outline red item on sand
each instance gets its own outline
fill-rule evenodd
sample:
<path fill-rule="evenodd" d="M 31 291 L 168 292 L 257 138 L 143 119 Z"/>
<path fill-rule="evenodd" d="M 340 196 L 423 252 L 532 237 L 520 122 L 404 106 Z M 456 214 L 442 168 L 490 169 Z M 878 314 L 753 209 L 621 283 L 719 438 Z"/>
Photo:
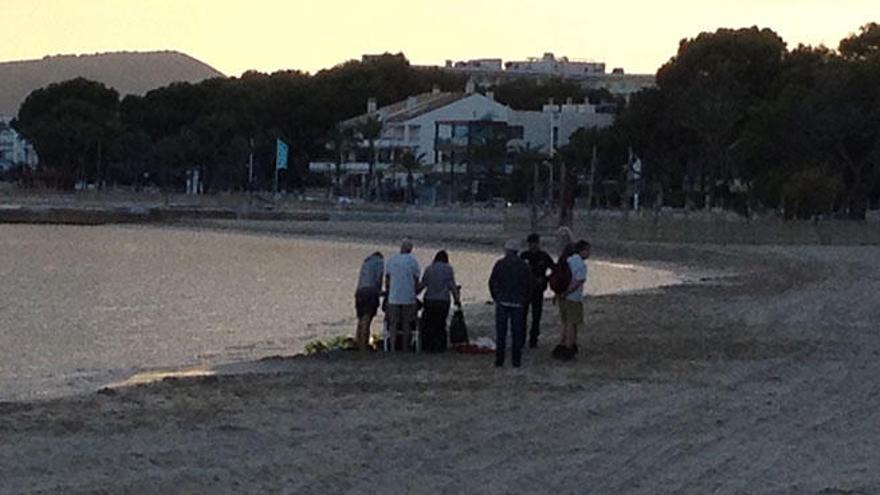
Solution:
<path fill-rule="evenodd" d="M 494 354 L 495 350 L 489 348 L 477 346 L 472 344 L 464 344 L 455 346 L 455 350 L 460 353 L 465 354 L 473 354 L 477 355 L 482 354 Z"/>

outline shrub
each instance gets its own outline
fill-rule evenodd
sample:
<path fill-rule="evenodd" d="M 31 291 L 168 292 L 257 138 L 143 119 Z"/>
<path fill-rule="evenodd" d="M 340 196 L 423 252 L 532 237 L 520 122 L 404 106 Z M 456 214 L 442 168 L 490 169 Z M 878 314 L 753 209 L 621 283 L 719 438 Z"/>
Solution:
<path fill-rule="evenodd" d="M 305 355 L 315 355 L 337 350 L 344 350 L 354 348 L 354 339 L 349 336 L 338 336 L 325 340 L 316 340 L 309 343 L 305 346 Z"/>

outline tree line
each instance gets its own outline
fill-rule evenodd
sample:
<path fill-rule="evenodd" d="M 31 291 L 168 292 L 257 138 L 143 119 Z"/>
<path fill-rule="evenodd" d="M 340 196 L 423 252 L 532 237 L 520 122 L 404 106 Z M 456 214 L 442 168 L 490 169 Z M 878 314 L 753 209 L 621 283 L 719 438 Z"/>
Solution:
<path fill-rule="evenodd" d="M 70 189 L 78 182 L 148 185 L 174 189 L 182 187 L 187 169 L 198 168 L 207 192 L 265 188 L 273 181 L 276 138 L 290 144 L 290 173 L 284 178 L 290 188 L 303 187 L 310 178 L 306 171 L 309 159 L 327 155 L 338 122 L 365 112 L 368 98 L 375 97 L 380 106 L 437 88 L 446 91 L 460 91 L 467 81 L 463 76 L 436 69 L 411 67 L 403 55 L 388 54 L 363 61 L 351 61 L 313 75 L 295 71 L 282 71 L 271 74 L 247 72 L 240 77 L 210 79 L 196 84 L 176 83 L 149 92 L 143 96 L 128 95 L 120 99 L 116 91 L 101 84 L 80 78 L 55 84 L 34 91 L 24 100 L 13 126 L 34 145 L 42 163 L 36 177 L 29 178 L 51 187 Z M 253 155 L 254 183 L 250 183 L 247 164 Z"/>
<path fill-rule="evenodd" d="M 534 148 L 510 150 L 504 160 L 515 165 L 513 174 L 498 191 L 517 201 L 532 196 L 532 172 L 539 161 L 566 167 L 560 198 L 590 197 L 594 206 L 625 206 L 638 191 L 644 204 L 699 208 L 723 207 L 747 213 L 764 210 L 783 211 L 787 217 L 814 217 L 825 213 L 861 219 L 880 199 L 880 26 L 871 22 L 840 42 L 836 49 L 800 45 L 790 50 L 774 31 L 759 28 L 721 29 L 681 41 L 677 53 L 657 71 L 655 87 L 636 92 L 627 103 L 603 91 L 588 91 L 573 82 L 516 80 L 491 88 L 498 100 L 518 109 L 537 109 L 551 97 L 559 103 L 569 98 L 616 104 L 620 110 L 612 128 L 580 130 L 552 159 Z M 411 66 L 401 53 L 345 63 L 312 75 L 292 70 L 267 74 L 248 72 L 239 77 L 212 79 L 196 84 L 178 83 L 124 99 L 101 84 L 79 78 L 39 89 L 27 96 L 13 125 L 35 146 L 42 164 L 35 180 L 58 188 L 71 188 L 79 181 L 180 188 L 187 169 L 199 167 L 207 191 L 239 190 L 270 185 L 274 171 L 274 144 L 277 137 L 290 143 L 291 172 L 284 179 L 290 188 L 303 187 L 317 179 L 306 173 L 308 161 L 320 157 L 341 162 L 341 152 L 359 142 L 374 145 L 375 129 L 365 129 L 362 137 L 337 128 L 336 123 L 365 112 L 367 99 L 374 96 L 382 106 L 438 87 L 445 91 L 462 91 L 467 75 Z M 255 163 L 253 184 L 245 165 L 252 155 Z M 636 158 L 643 165 L 637 174 L 630 167 Z M 539 167 L 543 178 L 548 167 Z"/>
<path fill-rule="evenodd" d="M 657 71 L 656 87 L 636 93 L 610 129 L 578 132 L 565 154 L 584 171 L 592 162 L 591 148 L 597 147 L 598 181 L 612 180 L 625 184 L 630 152 L 643 162 L 641 181 L 618 191 L 640 189 L 646 199 L 658 204 L 699 207 L 724 207 L 746 213 L 763 210 L 781 211 L 788 218 L 814 218 L 823 214 L 863 220 L 867 209 L 878 206 L 880 199 L 880 26 L 872 22 L 841 41 L 837 49 L 801 45 L 789 51 L 784 41 L 769 28 L 722 29 L 681 41 L 677 54 Z"/>

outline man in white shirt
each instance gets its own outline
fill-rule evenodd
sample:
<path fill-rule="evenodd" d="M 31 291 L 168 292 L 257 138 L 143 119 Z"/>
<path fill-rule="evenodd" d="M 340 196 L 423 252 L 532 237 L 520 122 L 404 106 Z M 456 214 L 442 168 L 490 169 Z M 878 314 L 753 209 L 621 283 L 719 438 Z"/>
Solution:
<path fill-rule="evenodd" d="M 420 269 L 417 261 L 411 253 L 413 248 L 412 242 L 407 239 L 401 243 L 400 253 L 393 255 L 387 262 L 385 273 L 385 280 L 388 308 L 387 316 L 389 321 L 392 343 L 392 349 L 396 349 L 398 338 L 402 338 L 401 348 L 404 352 L 410 350 L 411 335 L 412 327 L 416 317 L 416 298 Z"/>
<path fill-rule="evenodd" d="M 577 334 L 578 326 L 584 322 L 583 302 L 584 298 L 584 291 L 588 273 L 585 261 L 590 255 L 591 245 L 586 240 L 579 240 L 575 245 L 575 252 L 566 259 L 571 275 L 571 279 L 566 293 L 559 303 L 560 314 L 562 323 L 562 344 L 566 351 L 559 356 L 565 359 L 572 359 L 577 352 Z"/>

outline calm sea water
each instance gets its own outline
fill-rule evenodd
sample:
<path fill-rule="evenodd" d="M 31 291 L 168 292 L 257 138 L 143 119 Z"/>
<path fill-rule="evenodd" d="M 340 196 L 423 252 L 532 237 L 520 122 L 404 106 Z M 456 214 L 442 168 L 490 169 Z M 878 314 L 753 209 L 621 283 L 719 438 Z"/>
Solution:
<path fill-rule="evenodd" d="M 28 400 L 94 390 L 107 383 L 146 370 L 195 365 L 210 365 L 299 352 L 309 340 L 354 332 L 353 288 L 362 258 L 379 249 L 387 256 L 395 250 L 385 245 L 192 230 L 143 227 L 97 227 L 0 225 L 0 400 Z M 589 291 L 594 294 L 645 288 L 675 282 L 675 274 L 660 270 L 591 262 Z M 450 257 L 463 290 L 464 302 L 481 304 L 488 299 L 487 278 L 497 254 L 451 249 Z M 432 259 L 435 250 L 416 246 L 415 254 L 423 267 Z"/>

